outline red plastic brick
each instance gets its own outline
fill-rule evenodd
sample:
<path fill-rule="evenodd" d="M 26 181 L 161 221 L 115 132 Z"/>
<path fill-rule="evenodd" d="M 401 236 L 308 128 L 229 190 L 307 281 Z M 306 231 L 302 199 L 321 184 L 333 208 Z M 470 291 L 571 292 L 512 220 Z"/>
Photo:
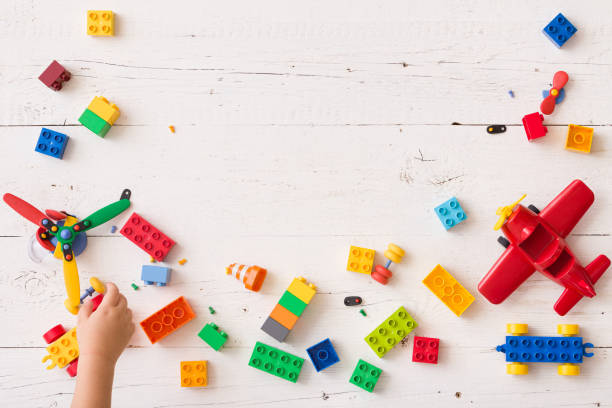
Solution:
<path fill-rule="evenodd" d="M 52 90 L 57 91 L 61 90 L 63 83 L 69 81 L 72 75 L 60 64 L 57 61 L 53 60 L 51 64 L 47 68 L 39 77 L 39 80 Z"/>
<path fill-rule="evenodd" d="M 175 242 L 135 212 L 134 212 L 119 232 L 138 246 L 151 256 L 157 261 L 163 261 L 169 251 L 175 244 Z"/>
<path fill-rule="evenodd" d="M 195 314 L 186 300 L 181 296 L 140 323 L 145 333 L 151 342 L 153 344 L 160 340 L 184 325 L 194 318 Z"/>
<path fill-rule="evenodd" d="M 47 344 L 51 344 L 52 343 L 66 333 L 66 331 L 62 325 L 58 324 L 42 335 L 44 339 Z"/>
<path fill-rule="evenodd" d="M 412 361 L 417 362 L 434 364 L 438 364 L 439 338 L 432 338 L 415 336 L 414 341 Z"/>
<path fill-rule="evenodd" d="M 531 114 L 525 115 L 522 120 L 523 124 L 527 136 L 528 142 L 538 138 L 545 136 L 547 133 L 547 128 L 543 124 L 544 119 L 542 114 L 536 112 Z"/>

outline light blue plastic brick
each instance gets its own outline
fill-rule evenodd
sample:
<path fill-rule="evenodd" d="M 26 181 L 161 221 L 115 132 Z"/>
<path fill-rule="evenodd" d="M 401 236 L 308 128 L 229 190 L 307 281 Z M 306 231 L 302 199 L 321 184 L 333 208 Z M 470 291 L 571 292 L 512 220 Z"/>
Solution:
<path fill-rule="evenodd" d="M 452 198 L 440 205 L 435 207 L 435 211 L 440 220 L 445 228 L 447 230 L 456 225 L 468 218 L 456 198 L 452 196 Z"/>
<path fill-rule="evenodd" d="M 158 286 L 166 286 L 170 279 L 170 269 L 166 267 L 157 266 L 149 265 L 142 265 L 141 280 L 143 280 L 146 285 L 152 285 L 154 284 Z"/>
<path fill-rule="evenodd" d="M 38 152 L 55 158 L 62 159 L 69 137 L 66 135 L 46 128 L 42 128 L 35 149 Z"/>
<path fill-rule="evenodd" d="M 543 33 L 560 49 L 565 43 L 570 38 L 578 31 L 571 23 L 571 22 L 564 17 L 560 12 L 547 26 L 542 29 Z"/>

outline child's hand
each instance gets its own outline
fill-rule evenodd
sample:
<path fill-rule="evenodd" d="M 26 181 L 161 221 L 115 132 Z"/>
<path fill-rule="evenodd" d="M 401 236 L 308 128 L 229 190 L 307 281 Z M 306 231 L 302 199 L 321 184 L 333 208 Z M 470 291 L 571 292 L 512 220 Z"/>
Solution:
<path fill-rule="evenodd" d="M 107 282 L 107 290 L 101 303 L 97 310 L 92 314 L 92 301 L 86 302 L 82 305 L 78 314 L 77 331 L 77 337 L 80 357 L 100 357 L 114 365 L 120 355 L 127 345 L 136 327 L 132 321 L 132 312 L 127 306 L 127 300 L 118 290 L 115 284 Z"/>

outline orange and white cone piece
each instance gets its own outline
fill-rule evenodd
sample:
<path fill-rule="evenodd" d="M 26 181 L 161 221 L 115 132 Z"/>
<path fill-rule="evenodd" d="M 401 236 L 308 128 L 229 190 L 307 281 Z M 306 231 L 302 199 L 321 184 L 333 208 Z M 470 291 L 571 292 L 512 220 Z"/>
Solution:
<path fill-rule="evenodd" d="M 247 265 L 234 263 L 226 267 L 226 274 L 231 275 L 235 275 L 236 279 L 240 280 L 242 276 L 242 281 L 246 289 L 256 292 L 260 290 L 267 273 L 267 269 L 254 265 Z"/>

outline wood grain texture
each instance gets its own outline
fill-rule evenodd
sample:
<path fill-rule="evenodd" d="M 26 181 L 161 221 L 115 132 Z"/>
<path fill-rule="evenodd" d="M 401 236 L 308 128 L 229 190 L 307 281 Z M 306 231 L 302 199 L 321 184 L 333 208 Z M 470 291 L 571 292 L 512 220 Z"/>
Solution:
<path fill-rule="evenodd" d="M 559 318 L 551 308 L 562 289 L 541 276 L 531 277 L 504 305 L 492 306 L 476 292 L 477 283 L 502 252 L 492 228 L 496 208 L 528 193 L 527 202 L 543 207 L 574 178 L 581 178 L 595 191 L 596 202 L 567 240 L 583 264 L 602 252 L 610 255 L 612 226 L 611 145 L 610 101 L 612 64 L 611 2 L 529 1 L 495 4 L 481 0 L 457 2 L 273 1 L 185 1 L 173 6 L 166 2 L 64 1 L 59 8 L 54 2 L 6 0 L 0 4 L 0 92 L 0 186 L 41 208 L 65 209 L 82 217 L 117 199 L 123 188 L 132 189 L 132 209 L 89 233 L 89 249 L 77 259 L 83 286 L 91 275 L 116 282 L 125 293 L 138 322 L 182 294 L 188 299 L 198 317 L 153 347 L 139 328 L 118 365 L 113 396 L 114 406 L 155 407 L 232 407 L 387 406 L 474 407 L 610 406 L 612 284 L 606 276 L 597 284 L 598 298 L 580 303 L 568 317 Z M 50 257 L 38 264 L 28 260 L 26 247 L 35 228 L 0 204 L 0 315 L 5 329 L 0 337 L 0 390 L 5 406 L 68 407 L 75 383 L 62 370 L 46 371 L 40 361 L 45 352 L 41 334 L 58 322 L 72 328 L 76 320 L 64 311 L 61 263 Z M 281 348 L 305 358 L 306 348 L 330 336 L 342 361 L 318 374 L 307 361 L 296 385 L 250 368 L 247 364 L 255 341 L 279 345 L 258 329 L 291 281 L 300 274 L 320 289 Z M 493 349 L 505 339 L 505 322 L 529 322 L 532 334 L 554 335 L 557 322 L 580 323 L 583 335 L 598 347 L 578 378 L 559 378 L 554 365 L 531 365 L 527 378 L 506 376 L 503 356 Z M 135 210 L 178 242 L 166 261 L 174 270 L 170 286 L 131 288 L 148 256 L 109 227 L 121 226 Z M 416 335 L 441 338 L 439 365 L 411 364 L 412 336 L 381 360 L 373 354 L 362 338 L 402 304 L 419 323 Z M 350 244 L 375 249 L 378 264 L 389 241 L 402 246 L 407 253 L 387 288 L 345 269 Z M 549 136 L 528 145 L 520 118 L 538 109 L 542 93 L 560 68 L 570 73 L 566 99 L 547 120 Z M 455 317 L 420 281 L 439 262 L 477 298 L 461 318 Z M 122 115 L 104 140 L 78 125 L 77 118 L 96 94 L 118 104 Z M 270 272 L 260 294 L 249 293 L 223 271 L 232 261 L 265 265 Z M 92 38 L 85 35 L 85 10 L 103 7 L 117 13 L 115 38 Z M 39 155 L 33 149 L 42 125 L 71 136 L 63 161 Z M 205 389 L 180 389 L 179 361 L 209 360 L 209 386 Z M 560 51 L 540 31 L 561 10 L 580 31 Z M 596 128 L 591 156 L 563 150 L 568 122 Z M 384 370 L 375 392 L 370 395 L 347 382 L 359 357 Z M 456 195 L 469 219 L 446 233 L 432 208 Z M 36 79 L 52 59 L 58 59 L 74 76 L 61 92 L 53 93 Z M 204 324 L 214 320 L 230 337 L 222 352 L 215 352 L 195 335 Z M 363 296 L 367 318 L 341 303 L 346 295 Z M 505 134 L 487 135 L 484 126 L 495 123 L 509 125 Z M 218 312 L 212 317 L 206 308 L 211 304 Z"/>

